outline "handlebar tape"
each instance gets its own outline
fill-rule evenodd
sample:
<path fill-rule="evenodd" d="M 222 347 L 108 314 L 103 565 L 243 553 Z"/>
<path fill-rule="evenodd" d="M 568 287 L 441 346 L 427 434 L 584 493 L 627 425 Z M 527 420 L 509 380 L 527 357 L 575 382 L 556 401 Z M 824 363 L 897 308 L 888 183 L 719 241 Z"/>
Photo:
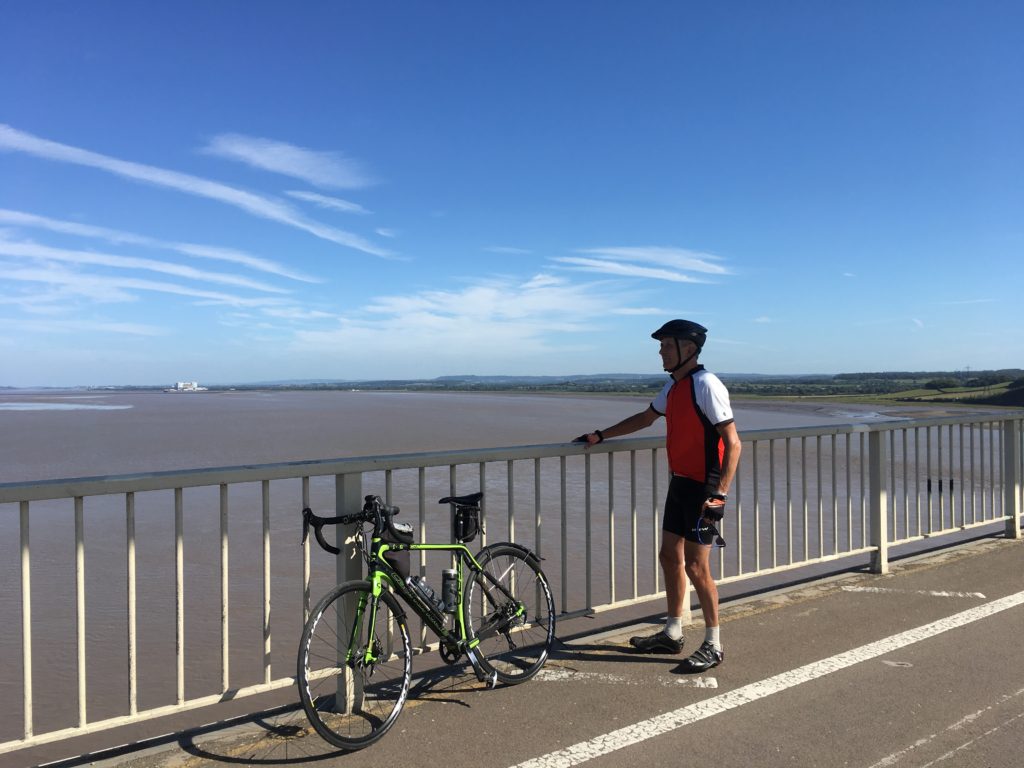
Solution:
<path fill-rule="evenodd" d="M 364 508 L 359 513 L 332 517 L 320 517 L 307 507 L 302 510 L 303 520 L 303 530 L 301 542 L 307 541 L 309 527 L 312 526 L 316 540 L 321 547 L 331 553 L 336 555 L 340 554 L 340 549 L 328 543 L 322 535 L 322 529 L 324 525 L 348 525 L 359 522 L 376 522 L 376 511 L 366 508 L 378 504 L 385 525 L 389 525 L 391 518 L 399 513 L 399 507 L 384 504 L 378 497 L 368 496 Z"/>

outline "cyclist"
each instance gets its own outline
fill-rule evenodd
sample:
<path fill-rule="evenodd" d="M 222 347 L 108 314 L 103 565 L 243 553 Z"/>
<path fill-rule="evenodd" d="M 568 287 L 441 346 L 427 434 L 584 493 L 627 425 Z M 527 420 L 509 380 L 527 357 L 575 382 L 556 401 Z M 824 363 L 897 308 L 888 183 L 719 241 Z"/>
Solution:
<path fill-rule="evenodd" d="M 724 658 L 719 629 L 717 588 L 710 569 L 710 550 L 714 540 L 722 543 L 714 524 L 722 518 L 724 504 L 739 461 L 741 443 L 734 421 L 727 389 L 717 377 L 696 361 L 706 341 L 707 328 L 690 321 L 674 318 L 650 335 L 660 342 L 660 357 L 670 379 L 648 408 L 604 429 L 582 435 L 575 440 L 592 445 L 645 428 L 664 415 L 667 423 L 667 454 L 672 475 L 665 504 L 663 535 L 659 558 L 665 577 L 668 614 L 666 626 L 653 635 L 632 637 L 629 643 L 639 651 L 679 653 L 683 648 L 682 617 L 687 576 L 698 595 L 706 629 L 705 640 L 683 663 L 683 671 L 700 672 L 719 665 Z"/>

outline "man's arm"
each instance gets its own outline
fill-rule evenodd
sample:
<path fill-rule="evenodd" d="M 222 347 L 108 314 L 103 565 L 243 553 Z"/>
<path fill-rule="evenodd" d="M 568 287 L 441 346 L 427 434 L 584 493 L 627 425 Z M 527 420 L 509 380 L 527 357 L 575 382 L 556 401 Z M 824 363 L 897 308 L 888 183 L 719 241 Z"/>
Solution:
<path fill-rule="evenodd" d="M 717 494 L 721 494 L 721 498 L 710 495 L 705 501 L 702 507 L 702 513 L 705 519 L 716 523 L 722 519 L 724 513 L 725 501 L 724 497 L 728 495 L 728 490 L 735 476 L 742 447 L 740 438 L 733 421 L 715 426 L 723 441 L 724 451 L 722 470 L 717 489 Z"/>
<path fill-rule="evenodd" d="M 742 444 L 734 422 L 730 422 L 716 427 L 724 442 L 724 453 L 722 470 L 718 489 L 718 493 L 727 494 L 736 473 L 742 448 Z"/>
<path fill-rule="evenodd" d="M 576 438 L 574 442 L 585 442 L 587 447 L 602 442 L 604 439 L 623 436 L 647 427 L 654 423 L 662 415 L 649 406 L 645 411 L 639 412 L 605 429 L 587 433 Z"/>

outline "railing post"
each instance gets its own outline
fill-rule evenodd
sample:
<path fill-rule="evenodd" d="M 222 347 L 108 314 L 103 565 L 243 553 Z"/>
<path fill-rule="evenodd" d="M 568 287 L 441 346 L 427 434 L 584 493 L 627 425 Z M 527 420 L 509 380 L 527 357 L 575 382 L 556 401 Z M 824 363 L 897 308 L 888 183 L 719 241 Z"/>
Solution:
<path fill-rule="evenodd" d="M 336 578 L 339 583 L 360 579 L 362 575 L 362 562 L 355 544 L 355 536 L 359 529 L 356 525 L 348 526 L 336 525 L 335 530 L 335 544 L 341 551 L 336 560 Z M 340 516 L 358 511 L 362 506 L 362 474 L 336 474 L 335 515 Z M 345 702 L 343 712 L 350 713 L 361 706 L 363 693 L 360 679 L 353 676 L 342 658 L 338 658 L 338 666 L 345 672 L 337 676 L 337 702 Z M 337 612 L 338 626 L 336 630 L 338 638 L 347 634 L 343 624 L 347 621 L 351 627 L 356 608 L 355 597 L 350 596 L 343 612 Z"/>
<path fill-rule="evenodd" d="M 1021 488 L 1020 433 L 1017 420 L 1010 419 L 1003 422 L 1003 443 L 1004 513 L 1007 517 L 1005 534 L 1007 538 L 1017 539 L 1021 538 L 1020 506 Z"/>
<path fill-rule="evenodd" d="M 874 549 L 871 556 L 870 568 L 873 573 L 882 574 L 888 573 L 888 491 L 885 484 L 887 458 L 887 441 L 883 439 L 883 433 L 879 431 L 871 431 L 868 437 L 869 492 L 870 509 L 869 520 L 871 545 Z"/>
<path fill-rule="evenodd" d="M 19 503 L 20 513 L 21 577 L 22 601 L 22 660 L 23 664 L 22 675 L 23 685 L 24 739 L 33 737 L 33 689 L 31 596 L 30 567 L 30 505 L 26 500 Z"/>
<path fill-rule="evenodd" d="M 345 526 L 339 525 L 335 527 L 336 538 L 335 545 L 342 551 L 337 560 L 336 576 L 339 583 L 362 578 L 362 562 L 355 544 L 355 535 L 361 529 L 359 525 Z M 363 504 L 362 477 L 360 473 L 336 475 L 336 516 L 355 513 L 361 509 Z"/>

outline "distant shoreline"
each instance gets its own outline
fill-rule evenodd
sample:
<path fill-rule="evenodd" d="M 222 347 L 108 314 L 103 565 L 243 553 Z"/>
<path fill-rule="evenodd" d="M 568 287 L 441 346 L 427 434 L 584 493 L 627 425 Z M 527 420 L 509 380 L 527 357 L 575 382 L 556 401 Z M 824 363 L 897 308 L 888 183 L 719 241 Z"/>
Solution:
<path fill-rule="evenodd" d="M 1001 369 L 992 371 L 919 372 L 881 372 L 827 375 L 809 374 L 794 375 L 720 374 L 736 401 L 780 400 L 870 405 L 903 404 L 979 405 L 1024 408 L 1024 369 Z M 192 388 L 169 388 L 164 385 L 0 388 L 0 392 L 23 395 L 93 396 L 116 393 L 145 394 L 218 395 L 252 392 L 321 392 L 325 391 L 445 393 L 593 397 L 653 397 L 665 383 L 665 374 L 631 374 L 617 373 L 573 376 L 447 376 L 430 379 L 344 381 L 300 380 L 243 384 L 204 384 L 189 382 Z"/>
<path fill-rule="evenodd" d="M 59 399 L 64 400 L 93 400 L 115 395 L 180 395 L 187 399 L 237 396 L 253 394 L 346 392 L 356 394 L 472 395 L 481 396 L 566 398 L 617 401 L 630 398 L 653 399 L 658 390 L 591 391 L 581 390 L 468 389 L 448 388 L 443 389 L 391 388 L 310 388 L 278 386 L 231 388 L 212 387 L 199 391 L 177 391 L 153 387 L 83 388 L 0 388 L 0 399 L 6 395 L 31 400 Z M 1019 409 L 1024 407 L 1024 390 L 1018 390 L 1016 401 L 992 402 L 980 397 L 959 399 L 952 397 L 902 397 L 891 395 L 785 395 L 732 393 L 731 400 L 736 405 L 782 411 L 787 407 L 853 405 L 881 408 L 914 406 L 939 413 L 988 409 Z"/>

